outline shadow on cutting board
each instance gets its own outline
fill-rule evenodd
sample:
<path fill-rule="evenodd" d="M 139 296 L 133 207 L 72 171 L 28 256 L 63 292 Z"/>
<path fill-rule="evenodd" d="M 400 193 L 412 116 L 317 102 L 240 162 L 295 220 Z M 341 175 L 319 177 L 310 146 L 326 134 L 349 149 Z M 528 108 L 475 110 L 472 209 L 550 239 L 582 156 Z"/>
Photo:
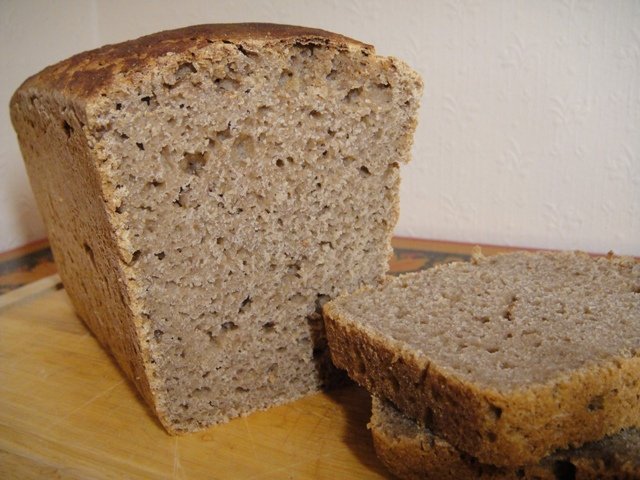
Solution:
<path fill-rule="evenodd" d="M 346 447 L 350 449 L 361 463 L 365 467 L 383 478 L 390 479 L 394 478 L 386 469 L 382 463 L 376 456 L 370 431 L 367 427 L 371 414 L 371 397 L 367 391 L 349 380 L 347 386 L 327 390 L 323 392 L 344 410 L 346 427 L 342 433 L 342 438 Z"/>

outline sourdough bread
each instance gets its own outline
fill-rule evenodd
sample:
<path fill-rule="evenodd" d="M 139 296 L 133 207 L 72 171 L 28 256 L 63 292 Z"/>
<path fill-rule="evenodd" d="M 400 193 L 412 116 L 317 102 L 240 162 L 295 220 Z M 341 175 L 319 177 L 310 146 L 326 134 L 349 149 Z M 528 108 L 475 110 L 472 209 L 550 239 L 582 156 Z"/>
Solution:
<path fill-rule="evenodd" d="M 319 307 L 328 299 L 380 279 L 386 270 L 392 231 L 398 216 L 399 165 L 408 161 L 422 84 L 419 76 L 398 59 L 377 56 L 372 46 L 321 30 L 269 24 L 196 25 L 82 53 L 46 69 L 26 81 L 11 98 L 11 116 L 64 285 L 78 313 L 113 356 L 170 432 L 192 431 L 316 391 L 332 374 Z"/>
<path fill-rule="evenodd" d="M 479 255 L 470 263 L 456 263 L 388 280 L 384 285 L 368 287 L 329 303 L 323 307 L 332 361 L 372 393 L 392 401 L 403 413 L 423 424 L 429 424 L 437 435 L 484 463 L 496 465 L 518 465 L 534 463 L 555 450 L 596 440 L 626 427 L 640 426 L 640 264 L 626 258 L 595 258 L 579 253 L 516 253 L 485 258 Z"/>
<path fill-rule="evenodd" d="M 628 429 L 607 438 L 586 444 L 576 449 L 558 451 L 535 464 L 518 467 L 498 467 L 480 463 L 474 458 L 461 452 L 447 442 L 402 414 L 389 403 L 374 397 L 372 401 L 372 415 L 369 427 L 371 431 L 376 454 L 390 471 L 400 478 L 406 480 L 457 480 L 461 479 L 514 480 L 601 479 L 631 480 L 640 478 L 640 430 Z"/>

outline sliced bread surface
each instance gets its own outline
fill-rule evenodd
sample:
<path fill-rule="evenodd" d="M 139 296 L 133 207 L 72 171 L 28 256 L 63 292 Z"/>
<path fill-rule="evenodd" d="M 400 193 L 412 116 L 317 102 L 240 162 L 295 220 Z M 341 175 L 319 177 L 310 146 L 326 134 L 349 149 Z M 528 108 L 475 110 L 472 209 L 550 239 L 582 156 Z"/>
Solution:
<path fill-rule="evenodd" d="M 461 452 L 426 428 L 421 426 L 401 413 L 390 403 L 376 397 L 372 398 L 372 417 L 369 425 L 377 455 L 392 473 L 405 480 L 457 480 L 461 479 L 514 480 L 603 479 L 630 480 L 640 478 L 640 430 L 631 428 L 597 441 L 591 442 L 575 449 L 557 451 L 536 464 L 518 467 L 498 467 L 480 463 L 474 458 Z"/>
<path fill-rule="evenodd" d="M 496 465 L 518 465 L 534 463 L 555 450 L 592 441 L 640 423 L 640 265 L 630 258 L 594 258 L 582 253 L 517 253 L 488 257 L 477 256 L 473 262 L 451 264 L 391 279 L 379 286 L 369 287 L 324 305 L 324 315 L 333 362 L 375 395 L 392 400 L 403 413 L 423 424 L 431 425 L 434 432 L 462 451 L 478 458 L 481 462 Z"/>
<path fill-rule="evenodd" d="M 386 271 L 392 232 L 398 216 L 399 165 L 408 161 L 422 84 L 418 75 L 398 59 L 376 56 L 373 47 L 342 36 L 315 29 L 269 24 L 199 25 L 161 33 L 79 54 L 28 79 L 12 97 L 11 113 L 35 196 L 42 212 L 61 277 L 77 311 L 103 345 L 107 347 L 170 432 L 191 431 L 316 391 L 332 374 L 319 307 L 328 299 L 380 279 Z"/>

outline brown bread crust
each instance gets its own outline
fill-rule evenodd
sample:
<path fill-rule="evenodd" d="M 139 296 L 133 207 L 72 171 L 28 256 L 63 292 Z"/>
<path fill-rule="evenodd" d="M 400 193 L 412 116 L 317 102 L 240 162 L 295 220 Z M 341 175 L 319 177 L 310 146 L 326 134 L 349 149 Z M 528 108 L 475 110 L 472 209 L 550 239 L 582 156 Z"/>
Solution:
<path fill-rule="evenodd" d="M 338 34 L 318 29 L 287 25 L 263 23 L 239 23 L 235 24 L 206 24 L 159 32 L 121 43 L 108 45 L 78 54 L 45 69 L 25 81 L 18 91 L 27 88 L 44 88 L 51 89 L 86 100 L 104 93 L 117 81 L 119 76 L 131 76 L 152 66 L 155 60 L 168 54 L 180 54 L 190 51 L 195 51 L 215 42 L 240 43 L 253 40 L 268 43 L 286 43 L 319 44 L 338 49 L 359 48 L 370 54 L 375 53 L 372 46 Z"/>

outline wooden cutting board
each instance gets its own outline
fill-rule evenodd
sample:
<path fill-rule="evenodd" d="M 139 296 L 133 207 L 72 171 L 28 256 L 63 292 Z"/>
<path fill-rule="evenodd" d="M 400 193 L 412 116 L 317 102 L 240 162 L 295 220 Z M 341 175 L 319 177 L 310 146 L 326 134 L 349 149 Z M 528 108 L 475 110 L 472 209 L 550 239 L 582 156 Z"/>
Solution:
<path fill-rule="evenodd" d="M 105 478 L 114 479 L 191 478 L 296 479 L 388 478 L 383 467 L 376 458 L 366 426 L 370 413 L 370 401 L 367 393 L 355 386 L 310 396 L 299 401 L 213 427 L 201 433 L 172 437 L 164 431 L 106 353 L 74 313 L 68 298 L 55 275 L 0 297 L 0 478 Z"/>

